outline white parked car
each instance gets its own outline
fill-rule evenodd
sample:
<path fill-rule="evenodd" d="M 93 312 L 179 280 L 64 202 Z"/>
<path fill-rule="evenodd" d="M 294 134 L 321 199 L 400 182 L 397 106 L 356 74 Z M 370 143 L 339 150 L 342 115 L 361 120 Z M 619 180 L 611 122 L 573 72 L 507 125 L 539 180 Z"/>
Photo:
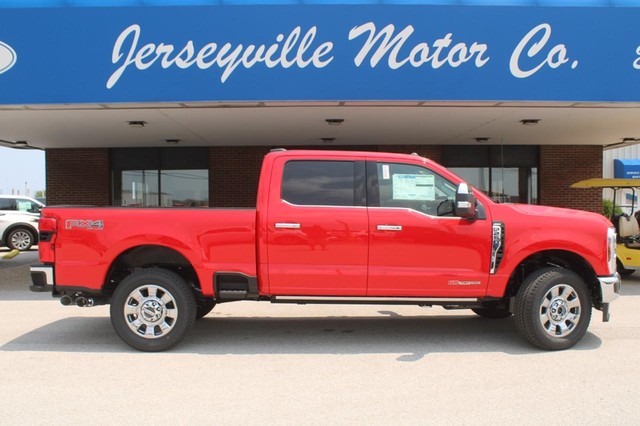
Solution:
<path fill-rule="evenodd" d="M 38 201 L 30 197 L 9 195 L 0 195 L 0 246 L 6 246 L 13 250 L 14 248 L 22 251 L 29 250 L 31 246 L 37 243 L 38 235 L 38 220 L 40 216 L 40 212 L 44 205 Z"/>

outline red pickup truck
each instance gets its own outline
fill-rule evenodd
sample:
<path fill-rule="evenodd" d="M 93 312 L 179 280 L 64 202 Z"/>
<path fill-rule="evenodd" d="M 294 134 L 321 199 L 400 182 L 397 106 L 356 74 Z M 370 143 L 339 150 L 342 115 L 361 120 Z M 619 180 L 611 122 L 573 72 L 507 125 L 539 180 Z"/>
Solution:
<path fill-rule="evenodd" d="M 276 151 L 266 154 L 261 171 L 256 209 L 184 209 L 45 207 L 39 223 L 39 264 L 31 267 L 32 291 L 51 291 L 65 305 L 90 306 L 110 303 L 111 322 L 117 334 L 129 345 L 142 351 L 161 351 L 180 343 L 196 320 L 206 315 L 218 303 L 247 300 L 304 304 L 323 303 L 407 304 L 470 309 L 481 317 L 504 318 L 514 314 L 517 331 L 534 346 L 551 350 L 570 348 L 584 336 L 590 322 L 592 307 L 603 311 L 603 321 L 609 320 L 609 303 L 619 296 L 620 278 L 616 271 L 615 230 L 605 217 L 592 213 L 534 205 L 498 204 L 438 164 L 416 155 L 329 151 Z"/>

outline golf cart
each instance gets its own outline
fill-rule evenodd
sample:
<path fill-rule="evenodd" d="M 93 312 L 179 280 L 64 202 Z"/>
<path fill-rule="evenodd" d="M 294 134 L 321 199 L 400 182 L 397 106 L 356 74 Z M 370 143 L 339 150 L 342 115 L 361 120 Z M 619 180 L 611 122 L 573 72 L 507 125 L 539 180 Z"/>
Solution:
<path fill-rule="evenodd" d="M 636 190 L 640 188 L 640 180 L 630 179 L 600 178 L 594 178 L 577 182 L 571 185 L 572 188 L 599 188 L 603 189 L 608 188 L 614 191 L 613 202 L 612 216 L 609 218 L 615 227 L 618 236 L 616 252 L 617 258 L 617 267 L 618 273 L 622 276 L 627 276 L 631 274 L 636 270 L 640 270 L 640 226 L 638 220 L 640 217 L 640 210 L 635 212 L 635 204 Z M 630 189 L 632 192 L 630 214 L 616 214 L 616 199 L 617 191 L 623 189 Z"/>

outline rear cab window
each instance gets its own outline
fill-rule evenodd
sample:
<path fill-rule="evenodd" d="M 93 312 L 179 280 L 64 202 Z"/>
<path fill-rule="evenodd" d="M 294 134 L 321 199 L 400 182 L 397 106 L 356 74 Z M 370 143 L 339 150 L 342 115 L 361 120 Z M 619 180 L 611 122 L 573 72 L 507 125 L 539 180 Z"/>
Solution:
<path fill-rule="evenodd" d="M 307 206 L 364 206 L 364 163 L 355 161 L 311 160 L 293 160 L 287 162 L 284 167 L 283 173 L 281 195 L 282 200 L 292 205 Z"/>

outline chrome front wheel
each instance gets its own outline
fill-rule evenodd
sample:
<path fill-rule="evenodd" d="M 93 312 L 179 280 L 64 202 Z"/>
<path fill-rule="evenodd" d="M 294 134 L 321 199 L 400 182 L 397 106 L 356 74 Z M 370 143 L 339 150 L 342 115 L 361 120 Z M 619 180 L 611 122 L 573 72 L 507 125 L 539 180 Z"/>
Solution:
<path fill-rule="evenodd" d="M 581 306 L 580 299 L 575 289 L 569 285 L 561 284 L 552 287 L 544 296 L 540 305 L 540 323 L 548 335 L 555 337 L 563 337 L 567 336 L 576 328 L 580 321 L 581 311 Z"/>
<path fill-rule="evenodd" d="M 592 305 L 589 291 L 583 279 L 572 271 L 558 267 L 551 267 L 536 271 L 529 275 L 522 284 L 516 296 L 514 310 L 516 326 L 522 337 L 534 346 L 549 350 L 560 350 L 570 348 L 583 338 L 586 332 L 591 318 Z"/>

